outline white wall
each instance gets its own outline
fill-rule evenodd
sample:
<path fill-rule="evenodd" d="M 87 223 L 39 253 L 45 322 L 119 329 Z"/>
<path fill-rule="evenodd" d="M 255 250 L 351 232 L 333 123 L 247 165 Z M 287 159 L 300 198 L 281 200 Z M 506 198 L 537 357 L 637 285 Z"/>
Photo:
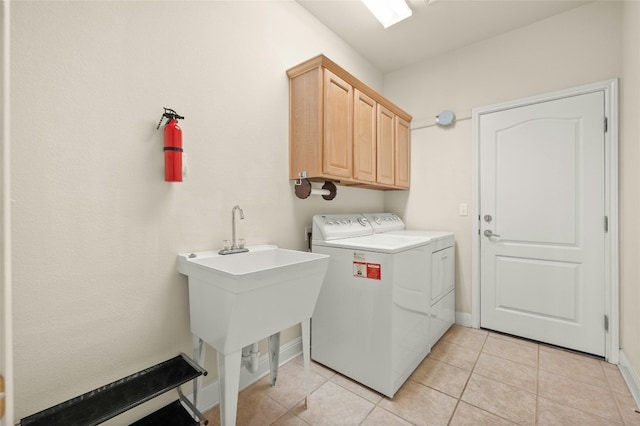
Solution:
<path fill-rule="evenodd" d="M 385 209 L 403 215 L 409 227 L 451 230 L 457 234 L 457 269 L 456 310 L 464 316 L 471 313 L 471 217 L 461 217 L 458 213 L 459 203 L 471 204 L 471 163 L 472 139 L 470 113 L 473 108 L 613 78 L 620 78 L 619 204 L 620 216 L 620 344 L 636 375 L 640 378 L 640 313 L 640 266 L 638 262 L 640 247 L 640 226 L 637 219 L 640 206 L 639 179 L 640 147 L 640 3 L 634 1 L 592 3 L 512 32 L 451 52 L 385 76 L 384 94 L 414 115 L 414 125 L 430 125 L 442 109 L 453 109 L 459 117 L 454 128 L 423 127 L 412 131 L 412 189 L 407 193 L 389 193 L 385 195 Z"/>
<path fill-rule="evenodd" d="M 640 328 L 637 255 L 640 236 L 637 225 L 639 192 L 637 185 L 639 85 L 638 36 L 640 21 L 638 4 L 610 2 L 595 3 L 393 73 L 384 77 L 384 94 L 414 116 L 414 123 L 430 124 L 443 108 L 453 109 L 460 119 L 453 129 L 429 127 L 412 131 L 412 188 L 410 192 L 382 192 L 339 187 L 336 201 L 297 200 L 288 179 L 288 86 L 285 70 L 321 51 L 376 89 L 382 89 L 383 76 L 294 2 L 12 2 L 12 163 L 16 419 L 173 356 L 180 351 L 191 352 L 186 279 L 175 272 L 175 253 L 213 248 L 230 235 L 231 206 L 241 204 L 247 218 L 238 225 L 248 244 L 270 243 L 303 250 L 302 230 L 314 213 L 389 210 L 405 216 L 408 226 L 456 231 L 458 263 L 457 311 L 470 314 L 470 217 L 458 216 L 459 203 L 471 203 L 471 108 L 621 76 L 621 217 L 622 344 L 636 371 L 640 371 Z M 162 134 L 154 129 L 165 105 L 187 116 L 182 125 L 191 174 L 181 185 L 162 181 Z M 209 380 L 216 377 L 214 351 L 208 351 Z M 120 424 L 158 406 L 147 404 Z M 296 328 L 285 333 L 288 339 L 298 336 Z"/>
<path fill-rule="evenodd" d="M 186 278 L 176 273 L 176 253 L 216 248 L 230 235 L 231 209 L 237 203 L 244 209 L 246 219 L 238 223 L 238 232 L 249 244 L 272 243 L 287 248 L 304 249 L 303 230 L 315 213 L 377 211 L 384 209 L 382 192 L 339 187 L 337 198 L 330 202 L 319 199 L 298 200 L 288 179 L 288 80 L 284 70 L 322 52 L 375 88 L 382 89 L 382 75 L 294 2 L 63 2 L 21 1 L 12 3 L 12 163 L 16 419 L 25 416 L 176 355 L 181 351 L 191 354 Z M 182 125 L 190 170 L 185 183 L 163 182 L 162 132 L 155 129 L 164 106 L 173 108 L 186 117 Z M 158 406 L 156 401 L 113 423 L 122 424 Z M 208 350 L 209 381 L 216 377 L 215 350 Z M 298 335 L 295 327 L 286 332 L 283 343 Z"/>
<path fill-rule="evenodd" d="M 639 167 L 640 159 L 640 3 L 633 1 L 626 1 L 623 8 L 623 70 L 620 86 L 621 95 L 620 100 L 621 121 L 620 134 L 620 226 L 620 273 L 621 289 L 620 293 L 621 309 L 621 346 L 637 377 L 640 377 L 640 307 L 640 265 L 638 261 L 640 248 L 640 226 L 638 222 L 640 203 L 640 171 Z"/>
<path fill-rule="evenodd" d="M 457 267 L 456 310 L 464 316 L 471 314 L 471 242 L 472 216 L 459 216 L 459 203 L 468 204 L 471 213 L 472 124 L 470 117 L 472 108 L 604 80 L 621 76 L 621 32 L 622 16 L 620 2 L 595 2 L 508 33 L 453 51 L 385 76 L 383 94 L 414 115 L 414 125 L 430 125 L 412 131 L 412 186 L 410 192 L 394 192 L 385 195 L 385 208 L 404 217 L 409 227 L 455 231 L 457 243 Z M 452 109 L 458 117 L 455 127 L 444 129 L 433 126 L 435 116 L 444 109 Z"/>

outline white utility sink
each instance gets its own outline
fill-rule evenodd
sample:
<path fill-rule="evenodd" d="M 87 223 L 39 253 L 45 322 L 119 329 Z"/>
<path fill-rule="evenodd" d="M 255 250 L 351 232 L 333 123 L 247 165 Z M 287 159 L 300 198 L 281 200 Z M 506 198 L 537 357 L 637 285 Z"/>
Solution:
<path fill-rule="evenodd" d="M 254 246 L 247 252 L 220 256 L 217 251 L 212 251 L 182 254 L 178 255 L 178 271 L 189 277 L 189 292 L 191 331 L 221 353 L 231 353 L 245 346 L 298 323 L 312 316 L 322 282 L 328 266 L 328 256 L 313 253 L 283 249 L 273 246 Z"/>
<path fill-rule="evenodd" d="M 269 336 L 272 385 L 276 382 L 280 331 L 301 322 L 302 328 L 303 350 L 305 361 L 305 370 L 308 370 L 310 321 L 329 262 L 329 256 L 314 253 L 282 249 L 275 246 L 250 246 L 248 252 L 222 255 L 215 251 L 178 254 L 178 272 L 188 276 L 191 331 L 200 340 L 199 349 L 194 346 L 196 361 L 203 366 L 202 340 L 218 351 L 218 363 L 221 400 L 221 424 L 228 426 L 235 424 L 239 373 L 242 348 Z"/>

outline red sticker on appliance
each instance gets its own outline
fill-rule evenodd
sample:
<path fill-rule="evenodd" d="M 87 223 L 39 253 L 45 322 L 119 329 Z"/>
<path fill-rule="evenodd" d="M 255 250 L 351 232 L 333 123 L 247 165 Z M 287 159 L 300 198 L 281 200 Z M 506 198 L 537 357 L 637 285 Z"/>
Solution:
<path fill-rule="evenodd" d="M 377 264 L 367 263 L 367 278 L 379 280 L 381 279 L 381 268 L 380 264 Z"/>

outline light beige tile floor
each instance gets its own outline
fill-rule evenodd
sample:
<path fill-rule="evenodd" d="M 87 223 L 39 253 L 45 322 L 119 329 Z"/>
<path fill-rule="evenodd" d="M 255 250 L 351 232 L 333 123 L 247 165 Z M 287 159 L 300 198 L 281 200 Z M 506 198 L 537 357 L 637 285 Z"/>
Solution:
<path fill-rule="evenodd" d="M 617 367 L 598 359 L 495 333 L 454 325 L 443 337 L 391 400 L 317 363 L 312 363 L 310 407 L 304 410 L 304 379 L 302 357 L 297 357 L 280 368 L 277 387 L 271 387 L 267 376 L 239 393 L 237 424 L 241 426 L 353 425 L 372 426 L 417 425 L 586 425 L 640 425 L 640 414 L 635 412 L 635 403 Z M 219 425 L 219 408 L 215 408 L 205 413 L 210 425 Z"/>

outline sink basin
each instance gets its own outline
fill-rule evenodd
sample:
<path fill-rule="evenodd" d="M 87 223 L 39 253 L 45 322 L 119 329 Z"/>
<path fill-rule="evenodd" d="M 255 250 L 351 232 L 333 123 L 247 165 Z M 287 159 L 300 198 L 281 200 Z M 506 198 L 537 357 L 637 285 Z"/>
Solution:
<path fill-rule="evenodd" d="M 282 249 L 268 245 L 249 247 L 249 252 L 221 255 L 216 251 L 178 254 L 178 271 L 188 277 L 191 331 L 199 339 L 194 345 L 195 362 L 204 366 L 203 340 L 218 351 L 218 365 L 221 426 L 236 425 L 237 401 L 241 363 L 242 348 L 268 336 L 269 357 L 272 385 L 276 384 L 279 354 L 280 331 L 296 324 L 301 323 L 303 357 L 304 361 L 306 401 L 308 401 L 310 389 L 310 321 L 329 262 L 329 256 L 320 254 Z M 197 406 L 197 395 L 202 384 L 199 380 L 194 388 L 194 402 Z"/>
<path fill-rule="evenodd" d="M 219 255 L 217 251 L 211 251 L 180 254 L 178 258 L 178 272 L 188 276 L 191 330 L 194 334 L 223 354 L 230 354 L 250 344 L 310 318 L 313 312 L 328 265 L 329 256 L 314 253 L 282 249 L 275 246 L 250 246 L 248 252 L 228 255 Z"/>

